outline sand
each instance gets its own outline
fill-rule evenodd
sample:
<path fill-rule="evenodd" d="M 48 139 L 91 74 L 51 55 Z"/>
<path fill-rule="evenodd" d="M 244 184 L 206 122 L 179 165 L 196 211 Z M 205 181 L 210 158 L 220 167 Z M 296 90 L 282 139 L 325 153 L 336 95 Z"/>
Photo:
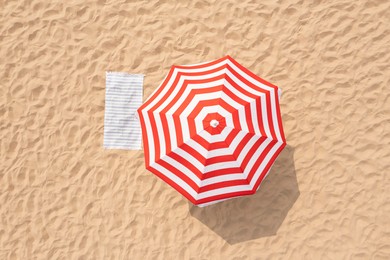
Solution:
<path fill-rule="evenodd" d="M 0 259 L 390 259 L 390 70 L 390 1 L 201 1 L 74 1 L 12 1 L 0 0 Z M 144 169 L 143 151 L 104 150 L 102 146 L 106 70 L 146 74 L 144 99 L 149 96 L 165 76 L 171 64 L 192 64 L 219 58 L 228 54 L 260 76 L 283 89 L 281 107 L 288 146 L 281 155 L 258 193 L 254 196 L 232 200 L 202 209 L 191 206 L 178 192 Z"/>

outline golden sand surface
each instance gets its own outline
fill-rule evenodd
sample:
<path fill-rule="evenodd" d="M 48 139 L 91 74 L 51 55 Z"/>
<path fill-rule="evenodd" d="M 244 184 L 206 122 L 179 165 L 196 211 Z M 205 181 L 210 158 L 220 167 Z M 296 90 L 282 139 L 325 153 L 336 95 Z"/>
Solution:
<path fill-rule="evenodd" d="M 144 1 L 108 0 L 88 1 L 0 0 L 0 259 L 390 259 L 390 0 L 338 1 L 303 0 L 281 1 L 266 0 L 214 1 L 197 0 L 189 1 Z M 172 64 L 192 64 L 216 59 L 228 54 L 258 75 L 282 88 L 281 109 L 288 146 L 282 153 L 256 195 L 227 201 L 202 209 L 193 206 L 177 192 L 144 168 L 143 151 L 104 150 L 102 146 L 105 96 L 105 70 L 145 74 L 144 99 L 148 97 L 165 76 Z"/>

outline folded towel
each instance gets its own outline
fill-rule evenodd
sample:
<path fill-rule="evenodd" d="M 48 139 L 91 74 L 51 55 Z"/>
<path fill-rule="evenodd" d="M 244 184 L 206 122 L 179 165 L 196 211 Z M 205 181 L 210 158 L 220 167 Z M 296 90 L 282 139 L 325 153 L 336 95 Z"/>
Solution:
<path fill-rule="evenodd" d="M 104 147 L 108 149 L 115 149 L 136 150 L 141 149 L 142 134 L 138 116 L 136 111 L 142 103 L 143 93 L 143 81 L 144 75 L 140 74 L 131 74 L 120 72 L 106 72 L 106 93 L 105 108 L 104 131 Z"/>

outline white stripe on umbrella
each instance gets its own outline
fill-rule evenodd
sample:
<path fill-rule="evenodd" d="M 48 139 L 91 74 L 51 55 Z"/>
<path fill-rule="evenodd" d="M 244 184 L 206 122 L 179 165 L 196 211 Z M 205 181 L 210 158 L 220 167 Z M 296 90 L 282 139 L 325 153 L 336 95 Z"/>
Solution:
<path fill-rule="evenodd" d="M 254 75 L 231 58 L 227 56 L 218 60 L 200 65 L 173 66 L 165 79 L 146 102 L 138 110 L 141 121 L 145 151 L 146 167 L 180 192 L 195 204 L 204 205 L 234 197 L 253 194 L 257 189 L 285 144 L 279 107 L 278 88 Z"/>

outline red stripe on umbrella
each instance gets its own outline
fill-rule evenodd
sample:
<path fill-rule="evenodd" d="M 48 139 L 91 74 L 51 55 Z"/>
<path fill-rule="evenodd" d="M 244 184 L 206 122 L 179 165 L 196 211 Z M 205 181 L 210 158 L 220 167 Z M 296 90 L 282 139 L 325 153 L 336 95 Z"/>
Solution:
<path fill-rule="evenodd" d="M 235 197 L 254 194 L 286 143 L 282 125 L 279 103 L 278 87 L 258 77 L 230 57 L 227 56 L 217 60 L 197 65 L 172 66 L 167 76 L 158 88 L 138 110 L 142 129 L 146 168 L 176 189 L 193 203 L 201 206 Z"/>

